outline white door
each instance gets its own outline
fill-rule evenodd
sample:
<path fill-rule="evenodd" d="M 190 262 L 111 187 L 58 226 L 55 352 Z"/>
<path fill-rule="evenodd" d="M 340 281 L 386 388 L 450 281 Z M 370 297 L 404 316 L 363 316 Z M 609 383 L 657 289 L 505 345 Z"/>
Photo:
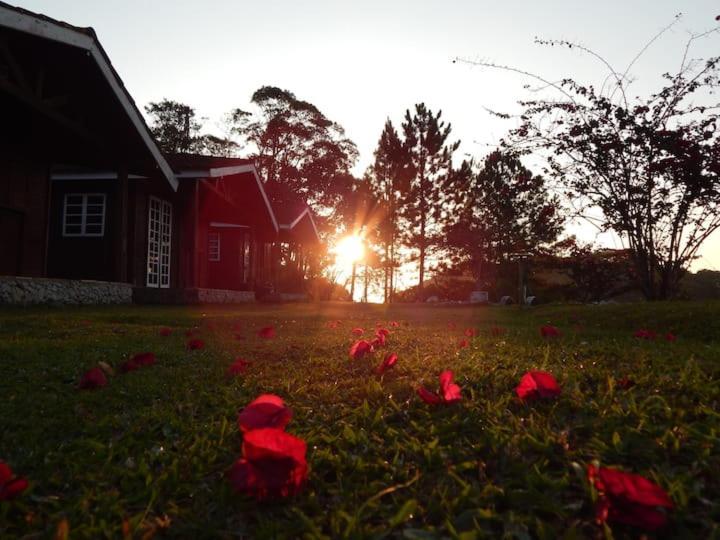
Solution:
<path fill-rule="evenodd" d="M 172 205 L 166 201 L 161 200 L 151 196 L 149 200 L 148 225 L 148 249 L 147 272 L 147 287 L 170 288 L 170 268 L 172 225 Z"/>

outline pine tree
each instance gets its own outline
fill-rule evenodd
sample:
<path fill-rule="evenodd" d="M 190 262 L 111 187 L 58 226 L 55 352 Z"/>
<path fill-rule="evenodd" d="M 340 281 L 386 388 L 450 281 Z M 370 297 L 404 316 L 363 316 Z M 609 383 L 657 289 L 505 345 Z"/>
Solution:
<path fill-rule="evenodd" d="M 411 177 L 408 188 L 405 192 L 402 203 L 402 214 L 408 223 L 407 244 L 418 251 L 419 268 L 418 293 L 421 298 L 424 284 L 426 261 L 428 255 L 437 242 L 439 224 L 443 215 L 442 208 L 448 176 L 452 173 L 452 155 L 461 142 L 445 144 L 452 129 L 450 125 L 441 120 L 441 110 L 436 115 L 422 103 L 415 105 L 414 114 L 407 110 L 402 127 L 406 150 L 410 160 Z"/>

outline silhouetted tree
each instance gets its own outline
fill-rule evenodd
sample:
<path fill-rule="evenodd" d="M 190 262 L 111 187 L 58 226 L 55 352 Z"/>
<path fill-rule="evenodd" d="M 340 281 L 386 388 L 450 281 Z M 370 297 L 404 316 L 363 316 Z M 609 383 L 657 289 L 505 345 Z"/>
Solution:
<path fill-rule="evenodd" d="M 523 165 L 516 155 L 495 151 L 486 157 L 481 168 L 475 172 L 471 163 L 466 161 L 451 175 L 448 189 L 452 202 L 451 217 L 445 229 L 445 239 L 452 260 L 468 263 L 473 274 L 481 287 L 497 265 L 508 261 L 512 253 L 522 252 L 528 254 L 538 253 L 543 247 L 557 239 L 564 223 L 559 198 L 548 194 L 543 176 L 535 175 Z"/>
<path fill-rule="evenodd" d="M 379 237 L 379 242 L 382 246 L 383 252 L 382 265 L 384 269 L 384 302 L 391 302 L 395 286 L 395 270 L 399 265 L 398 246 L 400 235 L 399 227 L 400 223 L 399 201 L 407 189 L 411 169 L 408 152 L 396 129 L 388 118 L 385 125 L 374 154 L 375 159 L 368 172 L 367 178 L 374 194 L 378 201 L 380 213 L 377 225 Z"/>
<path fill-rule="evenodd" d="M 305 197 L 310 204 L 329 213 L 331 221 L 336 210 L 351 187 L 354 179 L 349 172 L 357 157 L 356 145 L 346 137 L 342 126 L 328 119 L 314 104 L 298 99 L 292 92 L 271 86 L 263 86 L 253 94 L 251 102 L 258 110 L 253 113 L 238 109 L 230 113 L 231 130 L 254 149 L 252 156 L 257 162 L 261 176 L 267 182 L 277 182 L 287 186 L 295 193 Z"/>
<path fill-rule="evenodd" d="M 411 173 L 408 188 L 403 195 L 401 212 L 408 225 L 406 237 L 407 245 L 418 251 L 418 293 L 421 297 L 425 278 L 426 257 L 436 243 L 438 223 L 442 215 L 443 186 L 452 170 L 452 154 L 459 147 L 459 142 L 446 144 L 452 127 L 441 120 L 441 110 L 436 115 L 422 103 L 415 105 L 413 114 L 407 109 L 402 127 L 405 147 L 408 153 Z"/>
<path fill-rule="evenodd" d="M 581 46 L 566 42 L 539 42 L 564 46 L 588 52 L 601 60 L 609 70 L 608 79 L 613 83 L 600 89 L 568 79 L 553 83 L 535 75 L 512 68 L 486 63 L 482 65 L 523 73 L 540 80 L 546 89 L 554 89 L 560 97 L 554 99 L 538 99 L 520 102 L 524 109 L 519 127 L 511 131 L 506 145 L 545 157 L 549 175 L 566 189 L 568 200 L 576 205 L 577 214 L 593 219 L 585 210 L 593 207 L 603 212 L 597 223 L 602 230 L 614 230 L 629 246 L 640 286 L 647 300 L 671 298 L 677 291 L 680 280 L 703 243 L 720 225 L 720 143 L 717 112 L 720 105 L 713 95 L 719 84 L 719 57 L 702 62 L 689 60 L 688 52 L 692 41 L 719 30 L 715 30 L 692 36 L 685 49 L 682 65 L 676 74 L 664 74 L 665 87 L 646 98 L 630 98 L 628 71 L 637 57 L 624 72 L 617 71 L 598 55 Z"/>
<path fill-rule="evenodd" d="M 150 118 L 150 129 L 161 150 L 168 153 L 183 153 L 195 151 L 201 125 L 196 118 L 196 112 L 191 106 L 164 98 L 161 102 L 152 102 L 146 105 L 145 109 Z"/>

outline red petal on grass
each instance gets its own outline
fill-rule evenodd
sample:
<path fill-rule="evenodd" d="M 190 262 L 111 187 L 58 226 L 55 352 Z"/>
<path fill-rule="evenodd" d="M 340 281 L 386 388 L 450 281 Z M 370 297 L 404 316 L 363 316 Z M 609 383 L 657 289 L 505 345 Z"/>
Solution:
<path fill-rule="evenodd" d="M 420 385 L 416 390 L 419 397 L 426 403 L 433 405 L 438 405 L 443 403 L 442 398 L 437 394 L 428 390 Z"/>
<path fill-rule="evenodd" d="M 10 467 L 4 461 L 0 460 L 0 501 L 13 499 L 28 487 L 28 481 L 24 478 L 15 476 Z"/>
<path fill-rule="evenodd" d="M 372 347 L 374 348 L 378 348 L 386 345 L 386 335 L 381 333 L 376 335 L 376 336 L 371 343 Z"/>
<path fill-rule="evenodd" d="M 122 363 L 119 367 L 119 371 L 122 373 L 126 373 L 137 370 L 142 367 L 132 358 Z"/>
<path fill-rule="evenodd" d="M 94 389 L 106 386 L 108 382 L 103 370 L 99 367 L 96 367 L 89 370 L 83 374 L 78 384 L 78 389 Z"/>
<path fill-rule="evenodd" d="M 447 370 L 441 373 L 439 377 L 441 394 L 444 401 L 447 404 L 455 403 L 461 400 L 461 390 L 459 386 L 453 382 L 453 371 Z"/>
<path fill-rule="evenodd" d="M 598 491 L 599 498 L 596 514 L 598 521 L 602 522 L 606 520 L 638 527 L 650 531 L 655 531 L 665 525 L 667 521 L 667 514 L 665 510 L 673 509 L 674 504 L 665 491 L 658 485 L 639 475 L 614 469 L 589 465 L 587 473 L 590 481 Z"/>
<path fill-rule="evenodd" d="M 145 352 L 143 353 L 139 353 L 132 357 L 132 358 L 138 365 L 143 366 L 148 366 L 152 365 L 156 363 L 156 355 L 152 352 Z"/>
<path fill-rule="evenodd" d="M 616 386 L 621 389 L 625 390 L 630 388 L 636 385 L 636 382 L 626 376 L 622 377 L 616 381 Z"/>
<path fill-rule="evenodd" d="M 307 478 L 306 445 L 304 441 L 281 430 L 272 428 L 252 430 L 244 435 L 243 446 L 243 457 L 236 462 L 227 474 L 229 482 L 237 492 L 246 494 L 260 500 L 289 497 L 295 494 L 301 489 Z"/>
<path fill-rule="evenodd" d="M 275 328 L 272 326 L 262 327 L 258 332 L 258 336 L 265 339 L 271 339 L 275 337 L 276 333 Z"/>
<path fill-rule="evenodd" d="M 639 329 L 634 332 L 633 336 L 637 339 L 653 340 L 656 338 L 656 334 L 654 331 L 646 329 Z"/>
<path fill-rule="evenodd" d="M 391 327 L 396 328 L 400 326 L 399 322 L 395 321 L 391 321 L 389 324 Z"/>
<path fill-rule="evenodd" d="M 385 328 L 378 328 L 376 331 L 376 335 L 379 336 L 381 335 L 385 337 L 386 338 L 390 335 L 390 331 Z"/>
<path fill-rule="evenodd" d="M 172 333 L 172 329 L 171 329 L 167 327 L 164 327 L 159 330 L 159 335 L 165 337 L 170 336 Z"/>
<path fill-rule="evenodd" d="M 670 332 L 665 333 L 665 337 L 666 341 L 673 342 L 674 342 L 677 340 L 677 336 L 674 334 Z"/>
<path fill-rule="evenodd" d="M 189 341 L 188 341 L 186 346 L 188 350 L 197 350 L 202 349 L 205 347 L 205 343 L 203 340 L 199 339 L 193 339 Z"/>
<path fill-rule="evenodd" d="M 476 329 L 472 328 L 466 328 L 464 332 L 464 335 L 468 337 L 476 337 L 478 334 Z"/>
<path fill-rule="evenodd" d="M 490 329 L 490 332 L 492 336 L 497 337 L 505 335 L 507 331 L 505 328 L 498 326 L 493 325 Z"/>
<path fill-rule="evenodd" d="M 365 355 L 373 352 L 373 347 L 371 343 L 365 340 L 359 340 L 352 344 L 349 353 L 350 357 L 354 359 L 360 359 Z"/>
<path fill-rule="evenodd" d="M 397 363 L 398 359 L 398 355 L 395 353 L 390 353 L 385 356 L 383 361 L 379 367 L 376 370 L 378 374 L 384 374 L 387 370 L 392 368 Z"/>
<path fill-rule="evenodd" d="M 461 339 L 458 344 L 458 348 L 462 349 L 463 348 L 469 347 L 470 343 L 468 339 Z"/>
<path fill-rule="evenodd" d="M 247 367 L 252 363 L 241 358 L 237 358 L 226 370 L 226 376 L 230 378 L 246 373 Z"/>
<path fill-rule="evenodd" d="M 540 327 L 540 333 L 542 337 L 547 338 L 553 338 L 560 337 L 561 333 L 558 328 L 552 325 L 544 325 Z"/>
<path fill-rule="evenodd" d="M 531 371 L 524 374 L 515 390 L 519 398 L 524 401 L 528 401 L 540 398 L 553 398 L 560 395 L 561 390 L 555 378 L 549 373 L 541 371 Z"/>
<path fill-rule="evenodd" d="M 292 416 L 292 411 L 286 406 L 281 398 L 272 394 L 265 394 L 260 396 L 243 409 L 238 416 L 238 426 L 242 432 L 247 432 L 255 429 L 266 428 L 271 428 L 284 429 L 290 421 Z"/>
<path fill-rule="evenodd" d="M 364 334 L 364 329 L 358 327 L 353 329 L 352 329 L 351 333 L 356 336 L 360 336 Z"/>

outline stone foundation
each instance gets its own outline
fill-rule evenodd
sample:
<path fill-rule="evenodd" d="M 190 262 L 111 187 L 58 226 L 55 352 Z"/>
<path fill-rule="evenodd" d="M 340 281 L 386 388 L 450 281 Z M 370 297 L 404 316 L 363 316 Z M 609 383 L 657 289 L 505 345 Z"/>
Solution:
<path fill-rule="evenodd" d="M 7 276 L 0 276 L 0 304 L 19 305 L 30 305 L 39 304 L 62 305 L 123 304 L 132 303 L 132 286 L 124 283 L 84 280 L 72 280 Z"/>
<path fill-rule="evenodd" d="M 255 295 L 254 291 L 239 291 L 229 290 L 196 288 L 192 289 L 180 289 L 140 288 L 133 289 L 133 302 L 140 304 L 171 304 L 178 305 L 247 303 L 255 301 Z"/>

